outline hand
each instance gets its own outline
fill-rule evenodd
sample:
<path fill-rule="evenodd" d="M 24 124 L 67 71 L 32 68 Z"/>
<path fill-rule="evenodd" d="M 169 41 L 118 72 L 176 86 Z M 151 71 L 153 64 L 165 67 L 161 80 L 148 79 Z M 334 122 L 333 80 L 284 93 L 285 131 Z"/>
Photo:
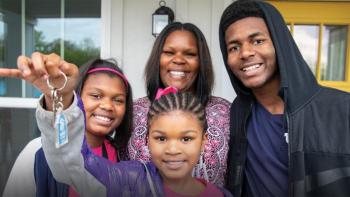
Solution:
<path fill-rule="evenodd" d="M 49 76 L 51 84 L 55 87 L 61 87 L 64 82 L 64 78 L 61 72 L 62 72 L 67 76 L 68 80 L 66 85 L 64 89 L 60 92 L 63 97 L 64 108 L 68 107 L 71 104 L 73 96 L 73 91 L 77 85 L 79 72 L 77 66 L 74 65 L 65 61 L 59 56 L 53 53 L 48 55 L 43 54 L 38 52 L 34 52 L 30 58 L 25 56 L 19 56 L 17 60 L 18 69 L 14 69 L 0 68 L 0 77 L 12 77 L 16 78 L 23 79 L 30 83 L 40 90 L 45 96 L 45 100 L 48 110 L 52 110 L 51 91 L 46 83 Z"/>

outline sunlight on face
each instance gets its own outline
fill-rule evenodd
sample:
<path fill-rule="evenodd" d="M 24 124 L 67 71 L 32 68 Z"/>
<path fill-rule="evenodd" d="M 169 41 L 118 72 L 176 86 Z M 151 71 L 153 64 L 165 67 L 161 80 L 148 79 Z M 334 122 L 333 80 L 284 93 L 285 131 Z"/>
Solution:
<path fill-rule="evenodd" d="M 152 160 L 157 167 L 164 181 L 192 178 L 191 174 L 194 167 L 197 163 L 201 152 L 204 147 L 206 139 L 206 135 L 203 135 L 203 128 L 199 120 L 195 116 L 188 112 L 178 111 L 173 111 L 168 113 L 155 116 L 150 123 L 149 132 L 148 144 Z"/>

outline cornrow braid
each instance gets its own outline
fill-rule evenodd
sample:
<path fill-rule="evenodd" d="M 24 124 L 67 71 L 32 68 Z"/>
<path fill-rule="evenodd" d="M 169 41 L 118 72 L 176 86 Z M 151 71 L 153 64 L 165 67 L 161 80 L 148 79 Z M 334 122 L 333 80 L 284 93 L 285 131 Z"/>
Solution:
<path fill-rule="evenodd" d="M 207 124 L 206 120 L 205 109 L 202 105 L 200 101 L 193 94 L 184 92 L 185 93 L 181 93 L 180 92 L 176 93 L 169 93 L 160 97 L 159 99 L 155 100 L 154 101 L 151 106 L 148 113 L 148 124 L 152 121 L 154 117 L 167 113 L 177 110 L 188 112 L 194 115 L 200 122 L 203 127 L 205 132 L 207 128 Z"/>

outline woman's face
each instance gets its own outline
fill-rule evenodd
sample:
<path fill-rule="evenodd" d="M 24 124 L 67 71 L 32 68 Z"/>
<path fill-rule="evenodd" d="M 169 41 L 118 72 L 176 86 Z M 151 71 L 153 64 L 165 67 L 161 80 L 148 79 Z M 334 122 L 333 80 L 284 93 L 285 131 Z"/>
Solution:
<path fill-rule="evenodd" d="M 172 86 L 176 88 L 182 92 L 193 91 L 195 87 L 194 88 L 194 83 L 198 75 L 199 65 L 199 57 L 196 38 L 192 33 L 186 30 L 176 30 L 168 35 L 165 41 L 160 58 L 160 77 L 162 82 L 165 87 Z"/>
<path fill-rule="evenodd" d="M 81 96 L 84 106 L 86 114 L 86 133 L 88 142 L 90 146 L 99 146 L 103 142 L 104 136 L 110 133 L 119 126 L 122 121 L 125 114 L 126 108 L 126 88 L 123 81 L 118 77 L 111 76 L 105 73 L 97 73 L 95 74 L 90 74 L 86 80 L 82 89 Z"/>
<path fill-rule="evenodd" d="M 188 179 L 192 178 L 192 170 L 198 162 L 201 152 L 207 139 L 207 135 L 203 135 L 203 127 L 197 117 L 190 113 L 181 111 L 171 111 L 171 112 L 155 116 L 151 121 L 149 127 L 148 145 L 153 163 L 156 165 L 162 177 L 165 182 Z"/>

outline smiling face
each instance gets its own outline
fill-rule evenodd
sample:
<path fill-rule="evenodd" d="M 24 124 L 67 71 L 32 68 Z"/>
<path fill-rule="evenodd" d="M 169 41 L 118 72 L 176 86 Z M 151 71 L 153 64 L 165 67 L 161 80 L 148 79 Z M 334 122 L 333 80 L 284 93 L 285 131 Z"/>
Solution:
<path fill-rule="evenodd" d="M 176 30 L 168 35 L 165 41 L 162 52 L 160 58 L 160 74 L 161 80 L 165 87 L 172 86 L 176 88 L 181 91 L 191 91 L 195 88 L 193 86 L 198 74 L 199 66 L 199 59 L 196 39 L 194 35 L 190 32 L 186 30 Z"/>
<path fill-rule="evenodd" d="M 118 77 L 111 76 L 105 73 L 96 73 L 89 75 L 84 84 L 82 91 L 81 96 L 84 106 L 86 114 L 86 134 L 88 142 L 90 146 L 98 146 L 103 143 L 104 136 L 108 134 L 118 127 L 123 119 L 125 113 L 126 107 L 126 95 L 125 86 L 122 80 Z"/>
<path fill-rule="evenodd" d="M 267 87 L 268 85 L 279 81 L 276 62 L 275 50 L 266 24 L 262 18 L 256 17 L 248 17 L 239 20 L 230 25 L 225 32 L 225 40 L 227 48 L 228 57 L 227 58 L 227 62 L 232 72 L 247 88 L 251 88 L 253 90 Z"/>
<path fill-rule="evenodd" d="M 148 145 L 153 163 L 157 166 L 164 182 L 169 182 L 177 180 L 184 180 L 192 178 L 192 170 L 199 160 L 200 153 L 204 146 L 207 136 L 203 134 L 203 128 L 197 117 L 196 117 L 190 113 L 176 110 L 178 111 L 173 111 L 163 114 L 155 116 L 150 123 L 149 128 Z"/>

